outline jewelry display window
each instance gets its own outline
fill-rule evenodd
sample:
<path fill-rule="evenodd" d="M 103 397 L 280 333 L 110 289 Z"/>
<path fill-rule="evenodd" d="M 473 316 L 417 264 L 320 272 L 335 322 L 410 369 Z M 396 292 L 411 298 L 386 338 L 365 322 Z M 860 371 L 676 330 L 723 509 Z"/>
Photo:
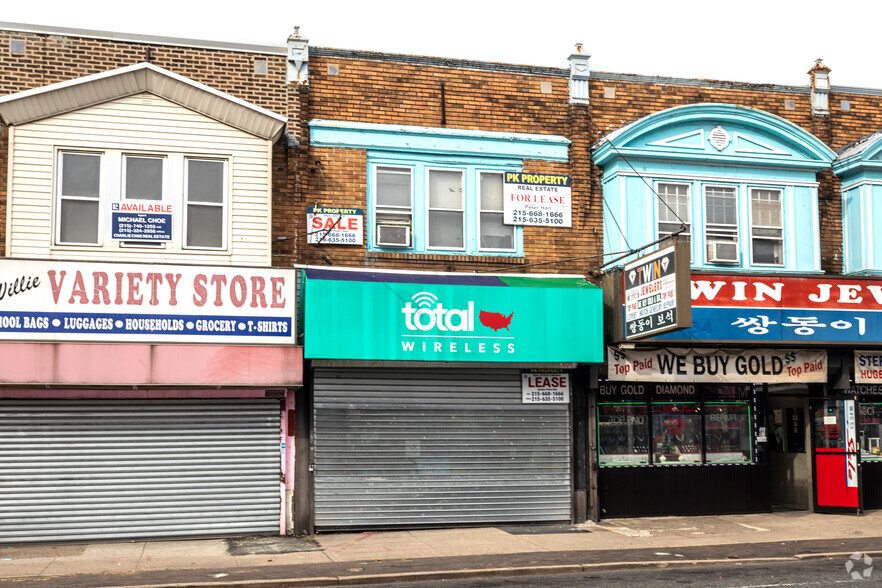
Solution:
<path fill-rule="evenodd" d="M 599 461 L 601 465 L 645 465 L 649 463 L 648 425 L 646 404 L 624 403 L 599 403 L 598 408 L 598 441 Z"/>
<path fill-rule="evenodd" d="M 752 424 L 750 405 L 745 402 L 730 403 L 716 402 L 706 402 L 704 406 L 705 421 L 706 463 L 737 463 L 753 461 Z"/>
<path fill-rule="evenodd" d="M 663 465 L 702 463 L 702 447 L 703 443 L 701 410 L 699 402 L 655 402 L 651 404 L 652 416 L 652 463 Z"/>
<path fill-rule="evenodd" d="M 882 403 L 860 403 L 860 438 L 861 460 L 866 461 L 882 461 Z"/>

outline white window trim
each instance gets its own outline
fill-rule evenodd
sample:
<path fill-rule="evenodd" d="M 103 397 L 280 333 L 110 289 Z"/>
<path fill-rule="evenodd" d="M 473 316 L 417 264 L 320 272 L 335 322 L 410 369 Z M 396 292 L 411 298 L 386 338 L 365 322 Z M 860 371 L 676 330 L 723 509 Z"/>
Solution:
<path fill-rule="evenodd" d="M 466 168 L 452 167 L 426 166 L 425 170 L 424 187 L 424 200 L 426 213 L 425 218 L 426 249 L 429 251 L 466 251 L 468 247 L 466 206 L 468 201 L 466 190 Z M 431 207 L 430 180 L 430 176 L 433 171 L 448 172 L 454 172 L 460 174 L 461 205 L 459 209 L 445 208 L 435 208 Z M 431 246 L 430 216 L 433 211 L 438 212 L 459 212 L 462 216 L 462 231 L 460 236 L 464 245 L 460 248 L 447 246 Z"/>
<path fill-rule="evenodd" d="M 748 189 L 748 202 L 749 225 L 748 229 L 749 235 L 749 243 L 750 265 L 760 267 L 784 267 L 786 263 L 787 245 L 785 236 L 784 217 L 785 192 L 783 188 L 776 186 L 765 186 L 751 185 L 747 187 Z M 781 225 L 777 227 L 758 225 L 753 225 L 753 195 L 755 190 L 773 191 L 778 193 L 779 197 L 779 204 L 781 212 Z M 754 237 L 753 232 L 754 228 L 767 229 L 774 229 L 782 231 L 780 239 L 776 239 L 771 237 L 761 237 L 762 239 L 771 240 L 780 240 L 781 244 L 781 263 L 763 263 L 754 261 L 754 253 L 753 249 Z"/>
<path fill-rule="evenodd" d="M 122 241 L 110 239 L 111 224 L 109 210 L 111 202 L 138 201 L 125 199 L 125 156 L 163 158 L 163 203 L 173 205 L 173 236 L 171 242 L 163 242 L 163 253 L 174 254 L 187 253 L 191 255 L 203 255 L 214 258 L 231 255 L 229 234 L 231 229 L 232 199 L 232 180 L 233 154 L 208 154 L 163 150 L 152 152 L 110 148 L 97 150 L 84 147 L 61 145 L 54 148 L 54 159 L 52 195 L 52 251 L 74 252 L 86 249 L 110 253 L 135 254 L 140 250 L 147 254 L 156 253 L 159 247 L 148 242 L 126 244 Z M 61 242 L 61 222 L 62 156 L 66 153 L 100 156 L 98 212 L 98 243 Z M 187 206 L 186 197 L 186 163 L 188 159 L 222 162 L 224 166 L 223 180 L 222 247 L 185 247 Z M 95 200 L 91 199 L 73 197 L 79 200 Z"/>
<path fill-rule="evenodd" d="M 689 218 L 685 223 L 688 227 L 685 235 L 692 241 L 694 220 L 693 203 L 693 187 L 691 183 L 679 181 L 655 180 L 654 193 L 653 197 L 655 201 L 656 220 L 655 225 L 656 238 L 662 238 L 662 231 L 660 230 L 661 218 L 660 210 L 663 207 L 660 188 L 661 185 L 665 185 L 682 186 L 686 187 L 688 204 Z M 663 233 L 668 236 L 671 233 Z"/>
<path fill-rule="evenodd" d="M 197 250 L 208 251 L 226 251 L 228 247 L 227 238 L 230 221 L 230 167 L 228 159 L 223 158 L 184 154 L 183 158 L 182 191 L 181 204 L 183 208 L 182 215 L 182 224 L 180 233 L 181 249 L 189 251 Z M 189 161 L 206 161 L 219 162 L 223 164 L 222 180 L 223 184 L 222 202 L 220 204 L 212 202 L 194 202 L 196 206 L 222 207 L 221 217 L 222 221 L 221 232 L 221 243 L 220 247 L 196 246 L 187 246 L 187 231 L 189 210 L 188 187 Z"/>
<path fill-rule="evenodd" d="M 743 267 L 745 265 L 740 252 L 742 240 L 742 225 L 740 217 L 739 204 L 740 186 L 736 184 L 703 184 L 702 189 L 703 205 L 702 209 L 703 213 L 703 246 L 705 263 L 710 265 L 737 266 Z M 725 264 L 721 264 L 717 262 L 712 262 L 708 259 L 707 250 L 712 239 L 708 235 L 708 225 L 711 224 L 721 227 L 734 227 L 731 229 L 723 229 L 723 231 L 730 230 L 734 237 L 734 242 L 739 250 L 739 259 L 737 263 Z M 708 189 L 724 189 L 733 191 L 735 217 L 735 224 L 709 223 L 708 218 Z"/>
<path fill-rule="evenodd" d="M 105 176 L 105 155 L 104 151 L 85 150 L 64 148 L 55 150 L 55 167 L 52 211 L 53 217 L 53 245 L 65 247 L 85 247 L 94 249 L 103 248 L 105 214 L 103 208 L 106 201 L 107 178 Z M 62 195 L 63 177 L 63 160 L 65 154 L 95 156 L 99 158 L 98 218 L 97 224 L 98 228 L 97 242 L 93 243 L 75 242 L 66 242 L 61 240 L 62 216 L 62 200 L 72 200 L 88 202 L 96 202 L 95 198 Z"/>
<path fill-rule="evenodd" d="M 483 228 L 481 222 L 482 214 L 487 213 L 498 214 L 504 218 L 504 209 L 483 209 L 481 204 L 482 200 L 482 195 L 481 188 L 482 184 L 481 179 L 484 174 L 502 176 L 503 182 L 505 177 L 505 172 L 500 171 L 482 170 L 476 170 L 476 185 L 475 189 L 477 212 L 476 218 L 477 226 L 477 249 L 481 252 L 500 252 L 511 253 L 517 251 L 517 233 L 516 226 L 512 225 L 504 225 L 512 227 L 512 248 L 486 248 L 481 246 L 481 238 L 483 234 Z"/>
<path fill-rule="evenodd" d="M 120 202 L 158 202 L 163 203 L 167 202 L 168 188 L 168 159 L 166 155 L 147 154 L 136 152 L 127 153 L 123 152 L 121 160 L 120 183 Z M 153 159 L 159 159 L 162 163 L 162 175 L 161 198 L 156 200 L 132 199 L 128 198 L 127 189 L 127 175 L 128 167 L 125 160 L 130 157 L 134 158 Z M 167 243 L 163 241 L 119 241 L 119 247 L 127 249 L 142 247 L 153 249 L 164 249 Z"/>
<path fill-rule="evenodd" d="M 372 219 L 370 230 L 372 235 L 372 241 L 376 247 L 405 250 L 411 250 L 415 247 L 414 222 L 414 211 L 415 171 L 413 166 L 390 164 L 373 164 L 372 169 L 373 196 Z M 378 186 L 378 176 L 381 168 L 389 172 L 409 175 L 410 187 L 409 193 L 410 201 L 409 206 L 380 205 L 377 200 Z M 409 217 L 409 222 L 389 223 L 410 227 L 410 243 L 405 247 L 392 247 L 375 245 L 378 241 L 379 224 L 377 217 L 384 215 L 400 215 Z"/>

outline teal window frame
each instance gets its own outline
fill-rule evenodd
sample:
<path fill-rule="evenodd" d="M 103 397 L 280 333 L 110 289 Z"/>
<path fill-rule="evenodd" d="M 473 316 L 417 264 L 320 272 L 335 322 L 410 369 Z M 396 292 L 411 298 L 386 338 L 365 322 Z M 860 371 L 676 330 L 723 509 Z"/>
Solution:
<path fill-rule="evenodd" d="M 368 152 L 367 163 L 367 207 L 368 211 L 367 250 L 372 251 L 423 254 L 460 255 L 491 257 L 523 257 L 523 226 L 514 225 L 514 247 L 510 250 L 480 248 L 480 216 L 481 212 L 480 191 L 480 173 L 522 172 L 522 161 L 503 158 L 490 158 L 383 152 Z M 429 170 L 449 170 L 463 173 L 464 219 L 464 247 L 460 249 L 428 247 L 429 219 L 428 175 Z M 411 238 L 409 247 L 397 247 L 381 246 L 377 244 L 376 218 L 377 214 L 376 171 L 378 167 L 405 168 L 411 170 Z"/>

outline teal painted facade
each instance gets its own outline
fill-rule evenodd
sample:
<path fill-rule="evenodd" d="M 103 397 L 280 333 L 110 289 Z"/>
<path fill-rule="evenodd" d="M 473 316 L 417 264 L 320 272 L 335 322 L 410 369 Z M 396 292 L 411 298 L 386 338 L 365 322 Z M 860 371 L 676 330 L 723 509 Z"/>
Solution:
<path fill-rule="evenodd" d="M 676 184 L 688 191 L 693 269 L 737 272 L 820 273 L 820 248 L 816 172 L 829 167 L 835 154 L 818 139 L 784 119 L 754 109 L 718 104 L 701 104 L 674 108 L 648 116 L 614 132 L 594 149 L 594 162 L 603 168 L 604 218 L 604 252 L 608 254 L 624 251 L 650 243 L 659 237 L 659 199 L 656 195 L 659 183 Z M 716 187 L 733 190 L 736 196 L 738 263 L 716 263 L 710 256 L 706 231 L 706 189 Z M 753 256 L 751 193 L 753 189 L 779 191 L 781 200 L 783 251 L 779 264 L 756 263 Z"/>
<path fill-rule="evenodd" d="M 846 147 L 833 165 L 833 171 L 841 179 L 841 191 L 843 202 L 843 212 L 844 274 L 882 276 L 882 238 L 874 228 L 882 226 L 882 134 L 877 133 L 864 143 L 850 149 Z"/>
<path fill-rule="evenodd" d="M 456 255 L 475 255 L 520 257 L 524 256 L 522 227 L 514 226 L 514 247 L 504 250 L 482 248 L 479 243 L 480 202 L 479 185 L 481 172 L 522 172 L 524 159 L 557 162 L 568 162 L 569 140 L 560 136 L 437 128 L 322 120 L 314 120 L 310 122 L 311 145 L 367 150 L 367 218 L 366 245 L 368 250 Z M 411 247 L 382 247 L 377 244 L 376 225 L 376 168 L 390 166 L 410 171 L 412 200 Z M 462 249 L 430 248 L 428 242 L 428 170 L 456 171 L 462 173 L 464 193 L 464 243 Z"/>

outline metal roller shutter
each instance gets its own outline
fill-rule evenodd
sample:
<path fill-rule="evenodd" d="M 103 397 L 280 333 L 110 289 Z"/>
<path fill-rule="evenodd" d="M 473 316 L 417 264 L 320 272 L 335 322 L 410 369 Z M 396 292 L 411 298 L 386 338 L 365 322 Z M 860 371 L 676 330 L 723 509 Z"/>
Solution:
<path fill-rule="evenodd" d="M 278 400 L 110 400 L 31 401 L 3 400 L 0 404 L 0 542 L 10 542 L 278 532 L 280 508 L 279 475 L 280 412 Z"/>
<path fill-rule="evenodd" d="M 571 504 L 570 416 L 567 404 L 522 404 L 520 371 L 512 369 L 428 370 L 318 369 L 314 377 L 315 525 L 322 528 L 345 528 L 570 520 Z"/>

